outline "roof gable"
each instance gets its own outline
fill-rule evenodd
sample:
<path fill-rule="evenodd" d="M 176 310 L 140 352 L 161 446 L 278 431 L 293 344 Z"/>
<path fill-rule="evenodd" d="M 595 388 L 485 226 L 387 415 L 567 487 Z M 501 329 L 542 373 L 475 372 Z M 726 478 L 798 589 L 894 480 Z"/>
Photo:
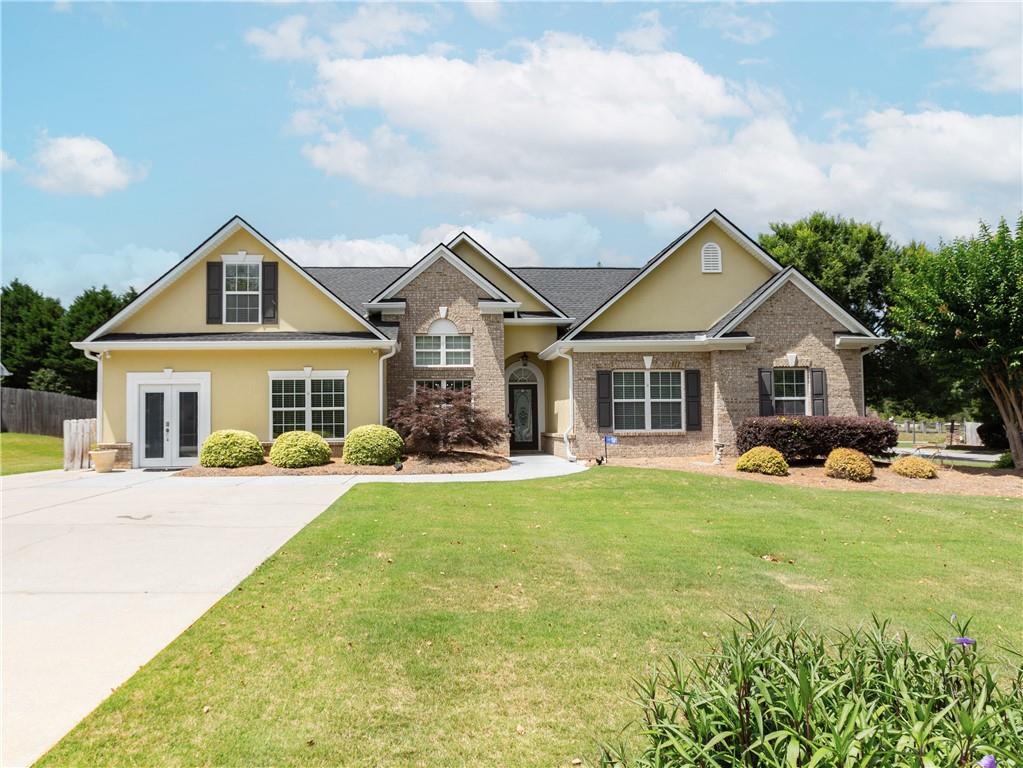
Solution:
<path fill-rule="evenodd" d="M 373 304 L 391 299 L 397 296 L 399 292 L 441 258 L 449 263 L 487 294 L 493 300 L 515 304 L 514 300 L 443 244 L 437 246 L 373 297 L 369 303 Z"/>
<path fill-rule="evenodd" d="M 296 263 L 275 245 L 240 217 L 236 215 L 144 290 L 129 304 L 84 340 L 90 342 L 116 329 L 150 303 L 192 270 L 197 265 L 239 232 L 245 232 L 271 254 L 288 266 L 334 306 L 355 320 L 358 326 L 370 332 L 374 338 L 386 339 L 385 335 L 366 320 L 357 312 Z"/>

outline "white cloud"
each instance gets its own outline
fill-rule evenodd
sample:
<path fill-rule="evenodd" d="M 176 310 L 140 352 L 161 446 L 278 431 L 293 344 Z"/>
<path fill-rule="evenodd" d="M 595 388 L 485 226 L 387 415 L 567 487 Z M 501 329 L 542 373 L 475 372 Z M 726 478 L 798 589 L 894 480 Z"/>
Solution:
<path fill-rule="evenodd" d="M 485 0 L 468 0 L 465 5 L 470 14 L 479 21 L 486 24 L 495 24 L 500 20 L 502 13 L 502 6 L 500 2 Z"/>
<path fill-rule="evenodd" d="M 780 94 L 755 82 L 740 84 L 716 76 L 685 55 L 673 51 L 639 52 L 603 47 L 577 36 L 550 33 L 502 52 L 484 52 L 469 60 L 426 54 L 369 57 L 324 56 L 317 62 L 313 109 L 323 118 L 302 151 L 313 165 L 328 174 L 354 180 L 366 188 L 410 198 L 446 197 L 484 214 L 514 210 L 541 217 L 572 209 L 641 217 L 653 231 L 676 231 L 716 206 L 755 231 L 773 220 L 794 218 L 819 208 L 885 224 L 894 235 L 934 240 L 972 231 L 978 217 L 1015 216 L 1021 205 L 1021 116 L 974 115 L 932 107 L 913 111 L 848 109 L 835 138 L 820 141 L 800 134 L 793 125 L 792 110 Z M 344 118 L 356 110 L 366 128 L 355 130 Z"/>
<path fill-rule="evenodd" d="M 344 21 L 328 26 L 325 36 L 307 34 L 309 23 L 304 15 L 289 16 L 268 29 L 252 28 L 246 32 L 245 39 L 257 48 L 263 57 L 269 59 L 315 59 L 328 55 L 360 57 L 373 50 L 390 50 L 405 45 L 411 37 L 428 32 L 432 25 L 427 16 L 392 5 L 369 4 L 358 6 L 355 12 Z"/>
<path fill-rule="evenodd" d="M 669 35 L 669 30 L 661 24 L 658 10 L 651 10 L 640 14 L 636 18 L 636 24 L 631 28 L 620 33 L 617 38 L 618 45 L 631 50 L 643 52 L 652 52 L 662 50 Z"/>
<path fill-rule="evenodd" d="M 702 16 L 701 25 L 707 28 L 714 28 L 726 39 L 742 44 L 750 45 L 758 43 L 772 36 L 775 31 L 774 25 L 769 15 L 764 14 L 756 16 L 742 13 L 737 10 L 733 4 L 728 4 L 709 7 Z"/>
<path fill-rule="evenodd" d="M 36 168 L 28 178 L 31 183 L 41 189 L 53 193 L 86 195 L 98 197 L 123 188 L 145 177 L 145 169 L 115 155 L 111 148 L 98 139 L 86 136 L 67 136 L 42 139 L 34 158 Z"/>
<path fill-rule="evenodd" d="M 7 171 L 12 170 L 18 167 L 17 161 L 3 150 L 0 150 L 0 171 Z"/>
<path fill-rule="evenodd" d="M 925 45 L 937 48 L 971 50 L 976 52 L 971 61 L 974 79 L 982 89 L 992 91 L 1019 90 L 1023 85 L 1023 5 L 1017 2 L 990 3 L 984 2 L 929 4 L 923 7 L 922 26 L 926 33 Z"/>

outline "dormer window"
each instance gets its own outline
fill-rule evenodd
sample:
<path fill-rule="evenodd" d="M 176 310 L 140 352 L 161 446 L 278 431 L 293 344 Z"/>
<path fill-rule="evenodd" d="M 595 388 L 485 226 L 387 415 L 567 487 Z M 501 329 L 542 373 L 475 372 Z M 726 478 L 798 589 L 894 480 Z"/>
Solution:
<path fill-rule="evenodd" d="M 224 255 L 224 321 L 229 324 L 257 324 L 261 322 L 261 274 L 262 270 L 261 257 L 241 252 L 237 255 Z"/>
<path fill-rule="evenodd" d="M 722 273 L 722 254 L 720 246 L 714 242 L 707 242 L 701 249 L 702 273 Z"/>

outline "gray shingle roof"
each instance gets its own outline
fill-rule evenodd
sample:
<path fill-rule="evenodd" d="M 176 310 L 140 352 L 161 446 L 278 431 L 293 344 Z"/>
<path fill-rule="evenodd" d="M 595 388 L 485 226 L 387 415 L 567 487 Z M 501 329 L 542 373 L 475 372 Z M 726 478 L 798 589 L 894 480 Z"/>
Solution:
<path fill-rule="evenodd" d="M 360 313 L 365 314 L 362 304 L 369 301 L 406 271 L 408 267 L 305 267 L 304 269 L 339 298 Z"/>
<path fill-rule="evenodd" d="M 634 268 L 576 267 L 553 268 L 539 267 L 512 267 L 512 271 L 569 316 L 580 320 L 591 313 L 635 276 L 639 270 Z"/>

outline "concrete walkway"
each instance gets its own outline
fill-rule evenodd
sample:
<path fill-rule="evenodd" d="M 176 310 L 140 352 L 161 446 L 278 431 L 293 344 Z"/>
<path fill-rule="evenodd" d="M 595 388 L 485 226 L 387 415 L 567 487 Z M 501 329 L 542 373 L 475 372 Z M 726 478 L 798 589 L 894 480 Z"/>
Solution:
<path fill-rule="evenodd" d="M 28 766 L 98 704 L 304 526 L 352 486 L 365 482 L 474 482 L 520 480 L 571 474 L 585 468 L 548 455 L 516 457 L 511 468 L 498 472 L 463 475 L 325 476 L 218 478 L 181 478 L 165 473 L 136 470 L 100 475 L 90 472 L 45 472 L 11 476 L 2 479 L 3 578 L 2 595 L 2 766 Z"/>
<path fill-rule="evenodd" d="M 931 459 L 960 460 L 964 461 L 993 462 L 999 458 L 1002 452 L 988 452 L 941 448 L 936 446 L 921 446 L 916 447 L 902 446 L 894 448 L 893 452 L 899 455 L 917 455 L 924 458 Z"/>

